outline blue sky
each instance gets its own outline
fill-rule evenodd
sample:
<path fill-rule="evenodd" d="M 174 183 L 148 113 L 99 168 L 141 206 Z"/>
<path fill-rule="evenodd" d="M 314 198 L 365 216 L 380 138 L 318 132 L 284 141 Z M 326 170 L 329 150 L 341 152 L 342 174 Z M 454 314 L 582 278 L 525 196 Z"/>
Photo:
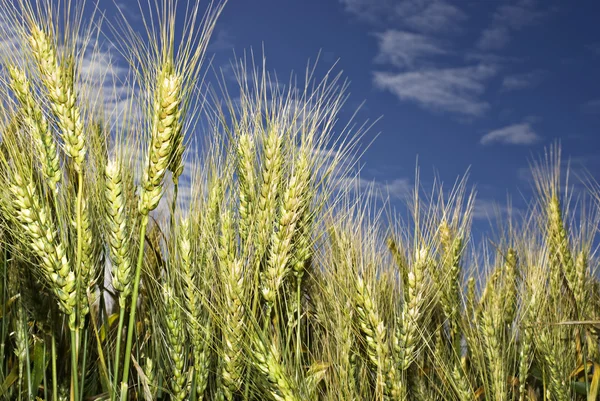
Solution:
<path fill-rule="evenodd" d="M 525 206 L 520 197 L 532 194 L 528 172 L 529 161 L 557 139 L 561 141 L 564 155 L 570 157 L 575 171 L 587 169 L 597 177 L 600 172 L 599 139 L 600 119 L 600 28 L 597 24 L 600 3 L 580 0 L 574 8 L 570 2 L 522 0 L 469 1 L 413 0 L 230 0 L 218 22 L 210 51 L 216 67 L 227 67 L 234 50 L 239 54 L 251 48 L 259 54 L 264 46 L 268 69 L 273 70 L 286 82 L 291 70 L 302 74 L 307 64 L 321 51 L 320 65 L 324 71 L 339 58 L 337 66 L 351 82 L 351 98 L 345 110 L 348 115 L 363 99 L 366 103 L 357 120 L 382 118 L 364 139 L 365 144 L 380 134 L 363 156 L 363 180 L 376 182 L 376 188 L 389 192 L 394 203 L 412 186 L 417 155 L 423 183 L 431 182 L 436 171 L 444 182 L 451 184 L 470 167 L 470 181 L 478 190 L 477 217 L 484 217 L 495 200 L 504 204 L 508 193 L 517 208 Z"/>

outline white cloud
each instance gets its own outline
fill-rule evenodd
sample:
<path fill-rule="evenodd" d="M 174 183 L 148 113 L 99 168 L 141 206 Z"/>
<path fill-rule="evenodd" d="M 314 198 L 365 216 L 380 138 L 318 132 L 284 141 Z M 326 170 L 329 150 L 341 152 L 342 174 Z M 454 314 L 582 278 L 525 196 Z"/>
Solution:
<path fill-rule="evenodd" d="M 410 27 L 421 32 L 432 32 L 451 31 L 458 30 L 459 23 L 463 22 L 468 17 L 459 8 L 444 1 L 438 0 L 410 0 L 400 2 L 395 8 L 396 14 Z"/>
<path fill-rule="evenodd" d="M 482 220 L 491 220 L 496 217 L 503 217 L 507 215 L 512 212 L 518 212 L 514 207 L 510 207 L 500 204 L 494 200 L 488 199 L 484 199 L 476 198 L 473 207 L 472 211 L 472 215 L 473 219 Z"/>
<path fill-rule="evenodd" d="M 501 143 L 517 145 L 527 145 L 532 144 L 540 140 L 541 138 L 531 127 L 530 123 L 522 123 L 518 124 L 514 124 L 500 129 L 494 130 L 488 133 L 481 138 L 480 143 L 483 145 L 489 145 L 493 143 Z"/>
<path fill-rule="evenodd" d="M 361 177 L 342 177 L 337 180 L 337 187 L 341 189 L 348 189 L 355 192 L 359 195 L 363 195 L 370 199 L 386 200 L 389 199 L 402 199 L 411 193 L 413 186 L 408 178 L 398 178 L 388 181 L 369 180 Z"/>
<path fill-rule="evenodd" d="M 436 41 L 424 35 L 404 31 L 392 30 L 384 31 L 386 32 L 375 34 L 379 41 L 379 52 L 376 58 L 376 62 L 381 63 L 389 63 L 401 68 L 413 68 L 420 58 L 429 56 L 442 55 L 448 53 Z"/>
<path fill-rule="evenodd" d="M 537 70 L 531 72 L 506 76 L 503 80 L 502 85 L 502 91 L 511 91 L 523 89 L 536 86 L 541 82 L 546 74 L 545 75 L 545 71 Z"/>
<path fill-rule="evenodd" d="M 587 102 L 582 105 L 582 110 L 584 113 L 591 114 L 600 114 L 600 98 L 598 99 L 594 99 Z"/>
<path fill-rule="evenodd" d="M 535 1 L 527 1 L 520 0 L 516 4 L 508 5 L 505 4 L 498 7 L 493 15 L 491 25 L 483 31 L 477 45 L 481 50 L 497 50 L 506 46 L 510 42 L 512 31 L 517 31 L 534 24 L 543 19 L 549 13 L 546 11 L 540 11 L 535 8 Z"/>
<path fill-rule="evenodd" d="M 90 47 L 85 53 L 79 67 L 80 77 L 78 84 L 79 96 L 87 106 L 85 110 L 102 113 L 101 116 L 117 127 L 138 120 L 140 116 L 140 101 L 139 96 L 128 80 L 130 73 L 129 68 L 121 66 L 117 61 L 124 63 L 124 61 L 113 55 L 112 48 L 94 48 Z"/>
<path fill-rule="evenodd" d="M 485 50 L 495 50 L 500 49 L 507 45 L 510 40 L 510 34 L 508 28 L 504 26 L 494 26 L 484 30 L 480 39 L 479 38 L 478 47 Z"/>
<path fill-rule="evenodd" d="M 346 10 L 362 19 L 372 23 L 391 22 L 399 22 L 405 27 L 424 33 L 443 32 L 454 31 L 459 30 L 459 24 L 464 21 L 467 17 L 459 8 L 443 0 L 340 0 Z"/>
<path fill-rule="evenodd" d="M 229 30 L 221 28 L 216 31 L 213 37 L 210 42 L 208 49 L 209 52 L 230 51 L 231 53 L 234 48 L 234 40 L 233 36 Z"/>
<path fill-rule="evenodd" d="M 427 109 L 438 111 L 443 111 L 472 116 L 478 116 L 483 114 L 490 105 L 478 97 L 485 92 L 484 82 L 496 74 L 496 70 L 493 66 L 480 65 L 459 68 L 431 69 L 400 73 L 374 72 L 374 83 L 377 88 L 390 91 L 402 100 L 414 102 Z"/>

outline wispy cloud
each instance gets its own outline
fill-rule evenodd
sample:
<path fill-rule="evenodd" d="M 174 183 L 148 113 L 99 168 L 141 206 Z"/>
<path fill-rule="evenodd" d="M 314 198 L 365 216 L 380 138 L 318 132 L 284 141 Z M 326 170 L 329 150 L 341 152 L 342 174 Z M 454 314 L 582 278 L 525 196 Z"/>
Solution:
<path fill-rule="evenodd" d="M 338 180 L 337 184 L 339 188 L 350 189 L 360 195 L 365 196 L 369 199 L 380 200 L 394 200 L 403 199 L 410 194 L 413 189 L 412 181 L 407 178 L 398 178 L 387 181 L 377 180 L 370 180 L 360 177 L 344 177 Z"/>
<path fill-rule="evenodd" d="M 496 70 L 493 66 L 483 65 L 464 67 L 440 69 L 430 69 L 399 73 L 381 72 L 374 72 L 374 83 L 377 88 L 389 91 L 397 96 L 401 100 L 414 102 L 427 109 L 437 111 L 449 112 L 471 116 L 481 116 L 490 105 L 479 97 L 485 92 L 485 82 L 496 74 Z"/>
<path fill-rule="evenodd" d="M 600 43 L 594 43 L 586 45 L 586 48 L 591 51 L 594 55 L 600 55 Z"/>
<path fill-rule="evenodd" d="M 481 145 L 490 145 L 494 143 L 500 143 L 516 145 L 529 145 L 539 141 L 541 138 L 531 127 L 530 123 L 526 122 L 525 123 L 515 124 L 489 132 L 482 137 L 480 141 Z"/>
<path fill-rule="evenodd" d="M 510 42 L 512 33 L 534 24 L 542 20 L 549 13 L 544 10 L 537 10 L 535 1 L 529 0 L 521 0 L 513 4 L 503 4 L 497 8 L 492 17 L 492 21 L 489 27 L 483 31 L 478 41 L 477 45 L 480 49 L 488 51 L 491 50 L 498 50 L 504 47 Z"/>
<path fill-rule="evenodd" d="M 389 30 L 375 35 L 378 39 L 379 51 L 375 61 L 379 63 L 388 63 L 401 68 L 413 68 L 422 58 L 445 54 L 448 52 L 438 44 L 436 40 L 422 34 L 418 34 L 405 31 L 393 30 Z"/>
<path fill-rule="evenodd" d="M 213 37 L 210 42 L 208 49 L 209 52 L 229 51 L 231 52 L 234 48 L 234 38 L 230 31 L 226 29 L 222 28 L 216 31 Z"/>
<path fill-rule="evenodd" d="M 502 83 L 502 91 L 512 91 L 524 89 L 534 87 L 540 84 L 544 79 L 547 75 L 545 71 L 538 70 L 526 73 L 516 74 L 505 76 Z"/>
<path fill-rule="evenodd" d="M 464 12 L 451 2 L 440 0 L 340 0 L 348 11 L 372 22 L 379 22 L 376 26 L 382 26 L 381 22 L 394 25 L 394 29 L 387 29 L 374 35 L 378 39 L 378 52 L 374 62 L 389 68 L 379 67 L 373 74 L 373 84 L 377 89 L 389 91 L 403 101 L 415 103 L 428 111 L 455 113 L 459 115 L 473 117 L 483 115 L 489 107 L 488 103 L 481 98 L 485 91 L 487 81 L 497 73 L 496 63 L 480 62 L 469 65 L 456 65 L 456 54 L 451 50 L 452 44 L 447 40 L 448 32 L 460 30 L 461 23 L 468 18 Z"/>
<path fill-rule="evenodd" d="M 457 7 L 445 1 L 437 0 L 410 0 L 399 2 L 395 8 L 396 14 L 411 28 L 423 32 L 439 32 L 454 31 L 459 29 L 460 23 L 467 19 L 467 15 Z"/>
<path fill-rule="evenodd" d="M 114 55 L 113 47 L 102 48 L 98 47 L 90 47 L 85 53 L 80 66 L 80 78 L 77 83 L 80 96 L 87 102 L 89 112 L 99 113 L 113 124 L 117 126 L 135 121 L 139 118 L 140 108 L 139 97 L 136 90 L 128 79 L 130 72 L 129 68 L 124 66 L 125 61 Z"/>
<path fill-rule="evenodd" d="M 491 220 L 497 217 L 501 217 L 502 218 L 512 212 L 518 212 L 514 207 L 509 207 L 505 205 L 502 205 L 495 201 L 490 199 L 476 198 L 473 206 L 472 215 L 473 219 L 482 220 Z"/>
<path fill-rule="evenodd" d="M 500 49 L 504 47 L 509 43 L 510 39 L 510 34 L 509 29 L 505 26 L 493 26 L 488 28 L 483 31 L 477 45 L 480 49 L 485 50 L 496 50 Z"/>
<path fill-rule="evenodd" d="M 458 30 L 461 22 L 467 19 L 467 15 L 457 7 L 449 2 L 441 0 L 340 0 L 347 11 L 366 21 L 379 24 L 387 22 L 399 23 L 404 27 L 422 33 L 449 32 Z"/>
<path fill-rule="evenodd" d="M 600 115 L 600 98 L 598 99 L 593 99 L 584 103 L 581 107 L 581 109 L 584 113 L 589 114 L 596 114 Z"/>
<path fill-rule="evenodd" d="M 139 8 L 130 8 L 128 2 L 122 1 L 117 1 L 116 0 L 115 5 L 123 15 L 125 15 L 128 19 L 131 18 L 138 21 L 142 19 L 141 13 Z"/>

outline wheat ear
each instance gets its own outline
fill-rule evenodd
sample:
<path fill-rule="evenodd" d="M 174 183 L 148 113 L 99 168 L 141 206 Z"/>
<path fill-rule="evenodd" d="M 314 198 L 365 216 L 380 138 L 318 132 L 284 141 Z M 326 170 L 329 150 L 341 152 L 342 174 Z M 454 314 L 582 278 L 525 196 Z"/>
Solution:
<path fill-rule="evenodd" d="M 76 102 L 76 97 L 72 83 L 69 78 L 68 67 L 59 65 L 58 59 L 54 44 L 44 30 L 33 24 L 31 30 L 29 41 L 33 54 L 42 76 L 42 80 L 47 90 L 51 103 L 52 109 L 56 116 L 64 139 L 66 152 L 72 159 L 77 172 L 82 171 L 86 152 L 83 123 L 80 110 Z"/>
<path fill-rule="evenodd" d="M 254 356 L 254 365 L 264 376 L 267 380 L 271 396 L 277 401 L 299 401 L 303 399 L 293 382 L 285 371 L 283 366 L 280 361 L 281 357 L 279 351 L 273 342 L 269 347 L 259 340 L 255 347 Z"/>
<path fill-rule="evenodd" d="M 109 159 L 105 168 L 105 195 L 107 230 L 108 242 L 112 264 L 111 274 L 113 287 L 118 293 L 119 313 L 115 357 L 115 365 L 113 377 L 114 394 L 116 390 L 119 371 L 120 350 L 127 298 L 131 291 L 132 271 L 130 249 L 130 239 L 128 229 L 127 208 L 127 201 L 125 197 L 120 160 Z"/>
<path fill-rule="evenodd" d="M 125 353 L 125 359 L 121 390 L 122 398 L 126 397 L 128 386 L 130 355 L 133 344 L 133 331 L 135 323 L 136 310 L 135 303 L 138 295 L 144 254 L 145 239 L 148 221 L 148 214 L 157 207 L 163 193 L 163 179 L 172 157 L 174 138 L 179 129 L 182 78 L 173 69 L 172 63 L 166 62 L 162 66 L 157 78 L 153 111 L 153 117 L 151 129 L 150 148 L 148 154 L 147 164 L 143 174 L 141 192 L 139 200 L 139 211 L 141 215 L 140 234 L 140 242 L 132 292 L 132 307 L 130 312 Z"/>
<path fill-rule="evenodd" d="M 179 255 L 182 271 L 184 290 L 182 295 L 185 299 L 184 303 L 187 310 L 189 334 L 193 348 L 194 360 L 194 369 L 196 380 L 196 397 L 202 399 L 208 382 L 209 364 L 210 360 L 209 355 L 210 335 L 203 324 L 207 318 L 203 315 L 202 304 L 200 297 L 200 290 L 197 284 L 198 279 L 197 274 L 197 266 L 194 262 L 190 235 L 190 221 L 184 218 L 179 225 L 178 245 Z"/>
<path fill-rule="evenodd" d="M 451 339 L 455 352 L 460 355 L 460 343 L 461 339 L 459 318 L 460 316 L 460 278 L 461 268 L 460 263 L 463 250 L 463 241 L 459 236 L 455 236 L 450 227 L 446 219 L 444 219 L 441 224 L 439 229 L 440 241 L 443 251 L 442 260 L 442 265 L 444 269 L 443 283 L 438 283 L 441 285 L 442 309 L 449 323 Z"/>
<path fill-rule="evenodd" d="M 387 340 L 387 329 L 374 304 L 370 289 L 366 286 L 362 277 L 357 276 L 355 281 L 356 285 L 355 302 L 358 322 L 367 346 L 367 353 L 370 363 L 376 368 L 376 393 L 384 396 L 389 399 L 396 400 L 402 400 L 405 396 L 405 390 L 400 380 L 401 378 L 392 357 Z"/>
<path fill-rule="evenodd" d="M 168 283 L 163 289 L 163 300 L 165 304 L 165 314 L 166 336 L 167 348 L 170 359 L 172 362 L 171 367 L 172 377 L 170 381 L 170 385 L 175 399 L 183 401 L 188 395 L 187 377 L 185 367 L 186 360 L 185 353 L 185 336 L 184 323 L 181 314 L 181 308 L 177 301 L 177 297 Z"/>
<path fill-rule="evenodd" d="M 276 231 L 272 235 L 271 245 L 267 267 L 264 273 L 262 288 L 262 294 L 267 304 L 272 305 L 274 302 L 281 284 L 290 270 L 290 260 L 292 256 L 293 240 L 295 234 L 298 221 L 303 213 L 307 200 L 307 195 L 309 176 L 308 160 L 301 158 L 299 163 L 295 167 L 284 194 L 280 212 L 280 216 Z"/>
<path fill-rule="evenodd" d="M 51 284 L 53 290 L 58 299 L 60 308 L 69 317 L 69 327 L 74 330 L 76 323 L 76 313 L 75 308 L 77 301 L 75 273 L 71 269 L 64 247 L 59 241 L 58 232 L 53 226 L 50 215 L 50 210 L 38 194 L 32 179 L 26 180 L 16 170 L 13 175 L 13 182 L 9 185 L 13 196 L 13 205 L 16 212 L 16 216 L 30 242 L 30 246 L 33 251 L 41 260 L 41 266 L 45 276 Z"/>
<path fill-rule="evenodd" d="M 244 295 L 243 283 L 244 279 L 241 261 L 236 256 L 235 239 L 232 219 L 230 213 L 225 213 L 221 220 L 222 231 L 219 248 L 219 261 L 220 271 L 223 276 L 223 300 L 225 307 L 224 325 L 222 329 L 223 341 L 222 377 L 224 386 L 225 399 L 232 400 L 235 393 L 239 388 L 242 374 L 242 344 L 244 324 L 244 311 L 243 307 Z"/>
<path fill-rule="evenodd" d="M 255 147 L 254 139 L 249 134 L 245 132 L 240 135 L 237 146 L 237 171 L 239 187 L 239 225 L 240 237 L 242 241 L 247 242 L 252 224 L 253 214 L 255 211 L 256 185 Z"/>
<path fill-rule="evenodd" d="M 29 81 L 24 73 L 21 69 L 14 67 L 10 67 L 9 71 L 11 78 L 11 86 L 23 109 L 23 114 L 24 120 L 30 131 L 38 153 L 38 155 L 41 160 L 42 172 L 47 181 L 49 186 L 56 195 L 57 190 L 57 184 L 61 181 L 62 173 L 60 167 L 60 163 L 54 139 L 49 129 L 47 120 L 35 99 L 31 90 Z"/>
<path fill-rule="evenodd" d="M 180 116 L 181 92 L 182 78 L 174 71 L 171 63 L 165 63 L 159 73 L 153 109 L 153 119 L 149 153 L 146 167 L 143 175 L 139 209 L 142 214 L 146 215 L 157 207 L 163 193 L 163 181 L 165 173 L 171 162 L 173 155 L 175 141 L 180 129 Z"/>
<path fill-rule="evenodd" d="M 105 191 L 107 230 L 111 261 L 113 265 L 111 270 L 113 288 L 119 293 L 119 305 L 123 310 L 126 306 L 126 300 L 131 291 L 132 272 L 131 267 L 130 244 L 126 207 L 126 202 L 123 185 L 121 166 L 119 161 L 110 159 L 107 163 L 105 169 Z"/>
<path fill-rule="evenodd" d="M 407 274 L 406 298 L 407 300 L 402 310 L 395 338 L 395 347 L 396 351 L 399 356 L 399 364 L 401 371 L 407 370 L 413 360 L 417 343 L 418 329 L 420 319 L 423 312 L 423 306 L 425 299 L 425 289 L 427 288 L 426 275 L 430 262 L 429 251 L 422 247 L 416 254 L 413 269 Z"/>

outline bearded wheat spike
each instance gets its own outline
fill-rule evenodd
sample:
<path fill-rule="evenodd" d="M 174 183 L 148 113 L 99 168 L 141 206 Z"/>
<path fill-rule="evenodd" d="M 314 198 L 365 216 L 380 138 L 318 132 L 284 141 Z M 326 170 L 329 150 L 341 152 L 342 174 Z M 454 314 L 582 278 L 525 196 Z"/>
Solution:
<path fill-rule="evenodd" d="M 258 239 L 256 243 L 257 248 L 256 257 L 257 261 L 261 260 L 269 242 L 269 236 L 271 235 L 273 228 L 272 222 L 276 212 L 276 200 L 280 182 L 281 169 L 283 161 L 282 150 L 282 138 L 280 134 L 278 126 L 271 126 L 269 130 L 264 145 L 262 164 L 262 182 L 260 186 L 257 203 L 258 209 L 256 213 L 257 219 Z"/>
<path fill-rule="evenodd" d="M 47 121 L 41 109 L 35 100 L 31 90 L 29 81 L 23 71 L 16 67 L 9 67 L 9 71 L 11 78 L 11 87 L 20 103 L 23 109 L 23 116 L 26 124 L 30 131 L 37 150 L 38 156 L 41 160 L 42 172 L 53 192 L 56 193 L 57 189 L 57 184 L 61 179 L 61 175 L 60 163 L 54 139 L 50 130 L 49 130 Z"/>
<path fill-rule="evenodd" d="M 78 273 L 78 279 L 81 285 L 79 297 L 79 303 L 80 309 L 79 314 L 81 329 L 85 322 L 85 317 L 89 312 L 89 300 L 87 294 L 89 289 L 91 294 L 94 293 L 94 289 L 97 272 L 97 263 L 94 246 L 93 234 L 91 224 L 91 218 L 88 203 L 84 200 L 82 203 L 82 213 L 81 217 L 82 225 L 82 258 L 81 269 Z"/>
<path fill-rule="evenodd" d="M 532 335 L 530 327 L 523 327 L 519 339 L 519 364 L 518 368 L 519 390 L 519 401 L 526 401 L 526 394 L 527 379 L 529 375 L 529 370 L 531 365 L 532 347 Z"/>
<path fill-rule="evenodd" d="M 490 370 L 490 375 L 491 385 L 495 399 L 502 399 L 507 392 L 506 377 L 502 355 L 501 329 L 504 323 L 503 309 L 499 306 L 500 301 L 498 296 L 495 292 L 492 292 L 488 302 L 482 312 L 481 319 L 481 325 L 482 337 L 485 343 L 485 353 Z"/>
<path fill-rule="evenodd" d="M 239 387 L 242 374 L 242 344 L 244 319 L 243 300 L 243 287 L 244 279 L 242 262 L 235 256 L 234 232 L 230 214 L 226 213 L 222 219 L 222 231 L 219 250 L 219 260 L 220 270 L 224 277 L 223 282 L 224 289 L 223 300 L 226 308 L 225 323 L 223 331 L 223 353 L 222 376 L 226 399 L 232 400 Z"/>
<path fill-rule="evenodd" d="M 147 381 L 150 392 L 151 399 L 155 399 L 156 394 L 158 389 L 156 378 L 156 369 L 154 363 L 152 359 L 146 356 L 143 370 Z"/>
<path fill-rule="evenodd" d="M 255 171 L 254 150 L 255 145 L 253 138 L 245 132 L 240 135 L 237 146 L 238 160 L 237 170 L 239 186 L 240 232 L 240 236 L 243 241 L 246 241 L 249 233 L 255 207 L 256 175 Z"/>
<path fill-rule="evenodd" d="M 273 342 L 269 348 L 259 340 L 254 353 L 254 366 L 262 373 L 269 383 L 271 395 L 276 401 L 298 401 L 303 399 L 292 381 L 285 371 L 280 361 L 280 353 Z"/>
<path fill-rule="evenodd" d="M 408 273 L 407 291 L 407 301 L 402 309 L 401 316 L 396 335 L 395 341 L 395 349 L 400 358 L 400 369 L 403 371 L 409 367 L 413 360 L 416 347 L 417 336 L 419 321 L 422 313 L 422 309 L 425 298 L 425 290 L 427 286 L 425 275 L 430 262 L 427 249 L 423 248 L 416 253 L 413 270 Z"/>
<path fill-rule="evenodd" d="M 511 325 L 516 315 L 517 309 L 517 293 L 518 259 L 516 251 L 512 248 L 510 248 L 507 253 L 504 269 L 505 270 L 504 283 L 505 303 L 503 308 L 504 322 L 507 326 Z"/>
<path fill-rule="evenodd" d="M 197 284 L 197 266 L 193 263 L 192 250 L 190 238 L 190 223 L 188 219 L 184 219 L 179 223 L 180 230 L 178 238 L 178 245 L 185 289 L 183 293 L 189 318 L 188 324 L 191 341 L 193 347 L 194 361 L 194 369 L 196 376 L 196 396 L 202 399 L 207 384 L 209 369 L 209 359 L 208 355 L 209 351 L 210 338 L 202 324 L 207 320 L 202 311 L 202 303 L 199 296 L 200 294 Z"/>
<path fill-rule="evenodd" d="M 120 162 L 113 160 L 109 160 L 106 165 L 105 172 L 105 192 L 108 235 L 111 260 L 113 264 L 112 271 L 112 282 L 113 288 L 119 292 L 119 304 L 120 308 L 125 308 L 127 298 L 131 291 L 132 271 L 132 266 L 130 256 L 130 242 L 128 230 L 126 207 L 126 201 L 123 190 L 123 183 Z"/>
<path fill-rule="evenodd" d="M 588 254 L 587 250 L 583 250 L 578 253 L 575 264 L 575 268 L 577 279 L 577 284 L 575 287 L 576 291 L 575 292 L 576 302 L 580 313 L 582 317 L 586 315 L 586 311 L 589 307 L 586 301 L 587 294 L 586 293 L 586 281 L 588 269 L 589 262 L 588 261 Z"/>
<path fill-rule="evenodd" d="M 537 349 L 547 368 L 547 375 L 549 380 L 548 393 L 553 396 L 549 398 L 559 401 L 568 401 L 572 399 L 570 396 L 570 385 L 562 373 L 560 368 L 560 364 L 556 357 L 557 348 L 553 343 L 549 334 L 545 328 L 536 334 L 538 344 Z"/>
<path fill-rule="evenodd" d="M 310 259 L 312 255 L 311 243 L 312 218 L 305 213 L 298 224 L 299 228 L 297 231 L 294 241 L 294 257 L 292 263 L 293 273 L 298 280 L 302 279 L 305 273 L 306 264 Z"/>
<path fill-rule="evenodd" d="M 153 111 L 152 132 L 147 164 L 142 181 L 142 189 L 139 209 L 142 214 L 146 215 L 157 207 L 163 193 L 163 181 L 165 173 L 172 160 L 176 138 L 180 130 L 181 101 L 182 79 L 180 75 L 174 72 L 171 64 L 167 62 L 159 73 Z"/>
<path fill-rule="evenodd" d="M 184 168 L 183 161 L 183 155 L 185 151 L 185 146 L 183 142 L 184 137 L 182 130 L 183 128 L 181 124 L 177 124 L 176 130 L 173 136 L 173 149 L 171 158 L 168 169 L 172 172 L 172 179 L 174 184 L 177 185 L 179 184 L 179 178 L 183 172 Z"/>
<path fill-rule="evenodd" d="M 53 290 L 58 299 L 60 308 L 69 317 L 69 327 L 74 330 L 77 318 L 75 308 L 77 300 L 75 273 L 71 270 L 63 245 L 59 243 L 58 234 L 50 220 L 50 212 L 37 193 L 33 180 L 26 181 L 16 170 L 12 176 L 13 182 L 9 185 L 13 196 L 13 204 L 17 218 L 29 240 L 31 249 L 41 260 L 40 266 L 43 270 L 43 274 L 51 284 Z"/>
<path fill-rule="evenodd" d="M 446 219 L 444 219 L 441 224 L 439 229 L 440 241 L 443 250 L 442 261 L 444 267 L 443 278 L 443 282 L 437 284 L 441 285 L 442 307 L 444 313 L 450 324 L 450 330 L 452 342 L 456 350 L 460 352 L 460 332 L 459 328 L 460 304 L 460 274 L 461 270 L 460 263 L 463 250 L 463 242 L 460 237 L 455 236 Z"/>
<path fill-rule="evenodd" d="M 387 340 L 387 330 L 374 305 L 369 287 L 365 285 L 364 280 L 359 276 L 356 277 L 356 292 L 355 296 L 356 308 L 359 325 L 367 346 L 367 354 L 371 363 L 376 369 L 376 386 L 378 394 L 383 394 L 387 399 L 398 400 L 404 399 L 404 394 L 405 390 L 402 385 L 400 376 L 393 361 L 389 348 Z"/>
<path fill-rule="evenodd" d="M 187 376 L 185 373 L 185 349 L 184 351 L 185 337 L 184 326 L 179 305 L 176 301 L 176 297 L 172 289 L 169 285 L 165 285 L 163 289 L 163 300 L 165 303 L 165 313 L 166 339 L 168 347 L 168 353 L 172 363 L 171 367 L 172 377 L 170 384 L 175 399 L 182 401 L 187 398 Z"/>
<path fill-rule="evenodd" d="M 77 103 L 72 80 L 69 76 L 69 68 L 65 65 L 60 66 L 54 45 L 46 33 L 38 26 L 32 24 L 29 42 L 42 76 L 42 81 L 47 89 L 52 109 L 56 116 L 64 139 L 66 152 L 73 160 L 76 171 L 81 173 L 86 152 L 83 123 L 80 110 Z"/>
<path fill-rule="evenodd" d="M 574 262 L 570 248 L 568 234 L 565 228 L 558 196 L 554 195 L 550 200 L 548 207 L 548 222 L 549 248 L 550 256 L 553 272 L 551 273 L 554 281 L 553 285 L 556 296 L 560 293 L 560 282 L 563 274 L 571 291 L 576 294 L 580 291 L 577 287 L 578 282 Z"/>
<path fill-rule="evenodd" d="M 300 158 L 299 162 L 291 176 L 286 190 L 284 194 L 277 231 L 273 233 L 267 268 L 264 273 L 262 287 L 262 293 L 263 297 L 268 304 L 272 305 L 276 299 L 277 293 L 282 283 L 289 271 L 289 263 L 292 256 L 293 240 L 296 230 L 297 224 L 304 211 L 307 201 L 307 195 L 309 176 L 308 160 L 305 158 Z"/>
<path fill-rule="evenodd" d="M 475 397 L 472 391 L 465 375 L 460 369 L 459 367 L 455 365 L 452 372 L 452 378 L 456 386 L 455 390 L 457 394 L 460 401 L 472 401 Z"/>

